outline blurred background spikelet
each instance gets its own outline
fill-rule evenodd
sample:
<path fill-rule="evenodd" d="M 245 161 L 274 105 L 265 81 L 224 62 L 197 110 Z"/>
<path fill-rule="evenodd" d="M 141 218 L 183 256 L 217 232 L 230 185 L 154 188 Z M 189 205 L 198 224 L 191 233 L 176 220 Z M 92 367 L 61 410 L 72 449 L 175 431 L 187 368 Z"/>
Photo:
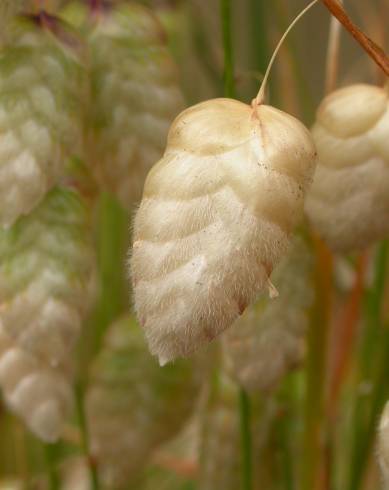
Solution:
<path fill-rule="evenodd" d="M 158 445 L 177 434 L 196 406 L 199 384 L 201 380 L 201 371 L 193 361 L 180 361 L 161 368 L 149 352 L 141 330 L 133 318 L 126 316 L 118 320 L 109 328 L 103 348 L 93 366 L 90 379 L 90 386 L 86 396 L 86 408 L 90 427 L 92 450 L 100 465 L 103 478 L 106 483 L 117 488 L 134 478 L 147 462 L 147 458 Z"/>
<path fill-rule="evenodd" d="M 60 436 L 65 419 L 70 413 L 72 401 L 72 386 L 71 373 L 74 356 L 73 348 L 79 336 L 82 323 L 95 294 L 95 275 L 94 252 L 91 244 L 88 213 L 77 191 L 59 187 L 52 190 L 32 213 L 7 229 L 0 229 L 0 353 L 0 382 L 9 406 L 23 418 L 33 432 L 44 440 L 53 442 Z"/>
<path fill-rule="evenodd" d="M 64 15 L 85 34 L 87 65 L 89 71 L 90 89 L 86 121 L 85 157 L 102 188 L 115 194 L 127 211 L 140 198 L 144 180 L 149 169 L 162 156 L 169 127 L 173 119 L 184 106 L 175 65 L 166 45 L 166 36 L 157 18 L 145 7 L 132 2 L 109 7 L 91 14 L 86 6 L 81 4 L 72 4 L 65 9 Z"/>
<path fill-rule="evenodd" d="M 312 277 L 312 257 L 309 248 L 304 242 L 302 238 L 295 238 L 289 253 L 275 270 L 272 276 L 272 280 L 280 295 L 274 299 L 263 297 L 254 305 L 248 308 L 234 324 L 231 329 L 224 334 L 223 343 L 227 369 L 231 376 L 249 391 L 256 392 L 260 390 L 265 392 L 274 389 L 285 374 L 303 360 L 305 335 L 309 321 L 308 312 L 313 300 Z"/>
<path fill-rule="evenodd" d="M 20 216 L 29 213 L 41 201 L 45 194 L 61 178 L 69 153 L 76 152 L 80 136 L 80 128 L 78 107 L 83 94 L 82 73 L 71 45 L 70 47 L 36 19 L 23 18 L 16 20 L 10 28 L 9 38 L 0 51 L 0 224 L 10 225 Z M 57 33 L 61 30 L 58 24 Z"/>

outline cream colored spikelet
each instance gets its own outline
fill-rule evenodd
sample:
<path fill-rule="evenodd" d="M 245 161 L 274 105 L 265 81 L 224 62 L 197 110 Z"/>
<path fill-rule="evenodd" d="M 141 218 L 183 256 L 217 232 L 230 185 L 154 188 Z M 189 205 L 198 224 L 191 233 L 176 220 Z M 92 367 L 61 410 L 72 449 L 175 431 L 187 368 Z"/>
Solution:
<path fill-rule="evenodd" d="M 80 67 L 73 51 L 62 38 L 69 40 L 68 33 L 56 19 L 45 14 L 44 18 L 19 19 L 13 23 L 7 44 L 0 50 L 0 225 L 11 226 L 19 216 L 27 214 L 37 206 L 46 193 L 56 184 L 62 175 L 66 159 L 72 152 L 76 151 L 80 136 L 79 102 L 82 92 L 82 88 Z M 46 25 L 52 24 L 56 33 L 55 36 Z"/>
<path fill-rule="evenodd" d="M 191 361 L 183 361 L 161 368 L 148 351 L 142 331 L 132 317 L 127 316 L 118 320 L 109 328 L 104 345 L 92 369 L 90 383 L 86 398 L 86 410 L 90 432 L 92 451 L 99 464 L 102 479 L 109 488 L 119 488 L 124 485 L 128 488 L 130 481 L 135 489 L 139 487 L 134 483 L 146 465 L 151 452 L 161 444 L 177 434 L 191 414 L 197 398 L 199 385 L 201 378 L 198 367 Z"/>
<path fill-rule="evenodd" d="M 181 356 L 187 356 L 225 330 L 268 285 L 270 273 L 287 251 L 291 232 L 302 215 L 305 192 L 311 180 L 315 162 L 315 147 L 307 129 L 295 118 L 270 106 L 254 103 L 250 106 L 231 99 L 215 99 L 191 107 L 178 116 L 171 127 L 164 156 L 152 169 L 146 180 L 142 201 L 135 218 L 133 251 L 130 263 L 134 289 L 135 305 L 139 320 L 144 329 L 152 353 L 158 356 L 162 364 Z"/>
<path fill-rule="evenodd" d="M 259 92 L 250 105 L 227 98 L 214 99 L 196 105 L 182 112 L 171 125 L 164 155 L 149 173 L 145 183 L 142 201 L 135 217 L 133 249 L 130 264 L 136 312 L 146 335 L 151 352 L 158 357 L 162 365 L 179 357 L 188 356 L 226 330 L 267 287 L 271 296 L 278 295 L 269 281 L 270 273 L 287 251 L 292 230 L 302 216 L 305 194 L 311 182 L 316 160 L 315 146 L 309 131 L 294 117 L 264 103 L 266 85 L 270 70 L 284 39 L 296 23 L 319 0 L 313 0 L 296 18 L 282 37 L 272 57 Z"/>
<path fill-rule="evenodd" d="M 318 152 L 318 164 L 313 183 L 306 202 L 306 211 L 313 225 L 332 248 L 337 251 L 347 251 L 363 248 L 389 234 L 389 89 L 360 84 L 351 86 L 335 91 L 325 98 L 318 110 L 315 124 L 312 131 Z"/>
<path fill-rule="evenodd" d="M 276 299 L 263 298 L 247 309 L 244 313 L 223 336 L 223 343 L 227 372 L 242 386 L 249 392 L 269 391 L 275 388 L 282 377 L 301 362 L 304 352 L 304 337 L 308 324 L 308 309 L 313 301 L 311 274 L 312 259 L 309 249 L 301 239 L 295 239 L 290 252 L 282 261 L 272 274 L 272 280 L 280 293 Z"/>
<path fill-rule="evenodd" d="M 389 490 L 389 403 L 388 401 L 382 414 L 378 430 L 378 439 L 377 456 L 381 471 L 383 482 L 383 490 Z"/>
<path fill-rule="evenodd" d="M 70 415 L 72 406 L 72 385 L 73 349 L 80 332 L 82 322 L 94 297 L 95 260 L 88 227 L 89 223 L 87 211 L 77 192 L 64 188 L 56 188 L 49 193 L 41 204 L 27 217 L 21 218 L 10 229 L 0 229 L 0 384 L 9 407 L 22 418 L 31 430 L 44 441 L 53 442 L 60 437 L 66 418 Z"/>

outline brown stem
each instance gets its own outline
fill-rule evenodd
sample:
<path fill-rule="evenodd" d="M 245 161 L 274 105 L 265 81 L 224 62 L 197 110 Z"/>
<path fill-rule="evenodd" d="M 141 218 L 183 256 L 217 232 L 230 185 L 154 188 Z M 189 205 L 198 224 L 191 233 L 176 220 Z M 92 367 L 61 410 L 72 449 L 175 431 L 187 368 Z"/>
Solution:
<path fill-rule="evenodd" d="M 361 31 L 361 29 L 353 23 L 343 7 L 338 0 L 322 0 L 323 3 L 327 8 L 338 20 L 362 47 L 367 53 L 389 77 L 389 59 L 385 52 L 373 41 Z"/>

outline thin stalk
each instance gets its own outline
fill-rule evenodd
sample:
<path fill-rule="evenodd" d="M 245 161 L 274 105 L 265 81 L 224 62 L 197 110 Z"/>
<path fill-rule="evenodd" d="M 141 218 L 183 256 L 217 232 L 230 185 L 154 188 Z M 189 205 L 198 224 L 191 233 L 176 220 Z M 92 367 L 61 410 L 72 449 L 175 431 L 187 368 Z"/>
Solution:
<path fill-rule="evenodd" d="M 240 415 L 241 437 L 242 463 L 242 490 L 252 490 L 253 486 L 252 455 L 252 443 L 250 423 L 251 417 L 251 413 L 250 400 L 248 395 L 242 387 L 239 394 Z"/>
<path fill-rule="evenodd" d="M 314 102 L 310 87 L 307 81 L 303 67 L 301 58 L 298 54 L 298 50 L 292 37 L 290 37 L 286 40 L 284 45 L 288 52 L 291 62 L 292 71 L 296 81 L 296 86 L 298 93 L 298 97 L 300 101 L 302 113 L 306 122 L 311 120 L 316 110 L 316 103 Z M 277 29 L 283 31 L 286 24 L 288 16 L 287 14 L 286 7 L 282 0 L 275 0 L 274 2 L 273 9 L 276 17 Z"/>
<path fill-rule="evenodd" d="M 366 35 L 358 26 L 354 24 L 342 5 L 338 0 L 322 0 L 322 2 L 327 8 L 338 20 L 366 52 L 375 63 L 389 76 L 389 58 L 380 46 L 379 46 Z"/>
<path fill-rule="evenodd" d="M 274 51 L 268 66 L 263 80 L 257 95 L 253 102 L 255 105 L 259 105 L 263 103 L 265 99 L 266 88 L 269 76 L 275 60 L 282 45 L 289 33 L 303 16 L 316 4 L 317 4 L 319 0 L 313 0 L 308 6 L 303 9 L 293 21 L 287 29 L 281 38 L 275 50 Z"/>
<path fill-rule="evenodd" d="M 44 446 L 46 459 L 47 471 L 49 490 L 60 490 L 60 480 L 59 475 L 57 469 L 57 460 L 58 444 L 45 444 Z"/>
<path fill-rule="evenodd" d="M 263 76 L 267 66 L 268 41 L 267 36 L 267 30 L 266 13 L 265 2 L 262 0 L 250 0 L 251 35 L 253 50 L 253 66 L 254 70 L 259 71 Z"/>
<path fill-rule="evenodd" d="M 220 11 L 221 19 L 222 33 L 224 56 L 224 73 L 223 77 L 224 83 L 224 95 L 227 97 L 234 97 L 236 92 L 235 88 L 234 71 L 233 45 L 232 38 L 231 11 L 231 0 L 220 0 Z"/>
<path fill-rule="evenodd" d="M 252 490 L 252 450 L 250 420 L 250 401 L 246 392 L 241 387 L 239 395 L 240 418 L 241 436 L 242 462 L 242 490 Z M 234 64 L 231 17 L 231 0 L 220 0 L 220 11 L 222 28 L 222 32 L 224 55 L 224 95 L 227 97 L 234 97 L 236 92 L 234 77 Z"/>
<path fill-rule="evenodd" d="M 386 274 L 389 260 L 389 242 L 385 241 L 380 245 L 376 255 L 374 279 L 373 284 L 368 294 L 366 306 L 366 317 L 367 323 L 361 342 L 361 349 L 359 359 L 359 369 L 356 388 L 357 394 L 354 403 L 354 409 L 350 427 L 353 432 L 351 447 L 351 469 L 349 490 L 359 490 L 362 486 L 367 466 L 369 452 L 372 446 L 378 416 L 388 393 L 385 380 L 387 375 L 389 352 L 389 336 L 381 321 L 381 311 L 384 294 Z M 361 384 L 372 387 L 373 391 L 370 395 L 361 398 L 358 392 Z"/>
<path fill-rule="evenodd" d="M 100 215 L 98 245 L 98 257 L 100 276 L 100 282 L 101 288 L 99 301 L 94 320 L 94 353 L 98 350 L 103 336 L 107 327 L 111 322 L 121 311 L 124 305 L 124 297 L 123 293 L 125 281 L 124 270 L 125 255 L 124 251 L 126 238 L 124 232 L 128 225 L 128 217 L 115 198 L 107 193 L 103 193 L 100 199 L 99 208 Z"/>
<path fill-rule="evenodd" d="M 90 485 L 92 490 L 99 490 L 100 487 L 97 469 L 95 462 L 91 456 L 89 444 L 89 434 L 84 408 L 84 389 L 82 383 L 77 383 L 75 389 L 76 409 L 79 426 L 80 430 L 82 451 L 89 468 Z"/>
<path fill-rule="evenodd" d="M 308 334 L 308 343 L 306 367 L 306 379 L 305 416 L 303 447 L 301 489 L 306 490 L 316 490 L 318 486 L 318 478 L 323 460 L 323 442 L 322 438 L 324 423 L 323 419 L 325 404 L 326 366 L 328 343 L 328 337 L 331 314 L 332 298 L 332 255 L 320 238 L 314 237 L 314 242 L 316 253 L 315 276 L 315 286 L 316 295 L 311 317 L 311 321 Z"/>

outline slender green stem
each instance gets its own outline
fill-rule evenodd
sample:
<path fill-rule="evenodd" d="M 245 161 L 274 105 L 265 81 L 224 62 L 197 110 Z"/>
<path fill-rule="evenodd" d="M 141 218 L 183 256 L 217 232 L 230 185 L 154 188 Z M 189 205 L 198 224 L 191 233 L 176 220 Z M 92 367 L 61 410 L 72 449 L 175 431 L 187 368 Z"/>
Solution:
<path fill-rule="evenodd" d="M 123 293 L 125 281 L 124 268 L 125 257 L 124 255 L 126 238 L 124 233 L 128 225 L 128 217 L 115 198 L 107 193 L 103 193 L 100 200 L 100 217 L 98 243 L 98 258 L 100 274 L 101 294 L 95 316 L 94 329 L 94 351 L 98 350 L 102 338 L 106 329 L 111 322 L 121 311 L 124 305 L 124 297 Z"/>
<path fill-rule="evenodd" d="M 85 458 L 88 464 L 90 478 L 91 490 L 100 490 L 99 481 L 97 469 L 96 465 L 94 461 L 91 456 L 89 444 L 89 435 L 87 423 L 85 415 L 84 406 L 84 387 L 80 382 L 76 384 L 75 388 L 76 408 L 79 426 L 81 434 L 81 440 L 82 450 Z"/>
<path fill-rule="evenodd" d="M 222 32 L 224 55 L 224 95 L 227 97 L 234 97 L 236 92 L 235 88 L 234 73 L 233 44 L 232 39 L 231 10 L 231 0 L 220 0 L 220 7 L 222 28 Z"/>
<path fill-rule="evenodd" d="M 252 490 L 252 451 L 250 421 L 250 401 L 246 392 L 242 389 L 240 389 L 239 397 L 241 436 L 242 462 L 242 490 Z M 224 55 L 224 95 L 227 97 L 235 97 L 234 65 L 231 18 L 231 0 L 220 0 L 220 10 L 222 27 L 222 31 Z"/>
<path fill-rule="evenodd" d="M 389 334 L 387 329 L 382 327 L 381 310 L 383 300 L 386 274 L 389 257 L 389 242 L 385 241 L 380 245 L 376 255 L 374 280 L 371 288 L 367 295 L 366 310 L 366 326 L 361 342 L 361 348 L 359 358 L 359 369 L 356 386 L 357 393 L 354 402 L 354 409 L 350 427 L 352 432 L 351 455 L 351 470 L 349 486 L 349 490 L 359 490 L 362 486 L 368 460 L 369 452 L 373 443 L 376 425 L 380 412 L 389 393 L 386 380 L 389 364 Z M 362 385 L 372 388 L 372 392 L 361 398 L 359 390 Z"/>
<path fill-rule="evenodd" d="M 57 462 L 58 444 L 44 444 L 46 460 L 48 478 L 49 490 L 60 490 L 60 480 L 57 469 Z"/>
<path fill-rule="evenodd" d="M 250 423 L 251 417 L 250 400 L 248 395 L 242 387 L 239 394 L 240 414 L 241 438 L 242 460 L 242 490 L 251 490 L 253 485 L 252 470 L 252 447 Z"/>
<path fill-rule="evenodd" d="M 250 3 L 251 31 L 252 30 L 251 36 L 252 42 L 254 69 L 259 71 L 264 76 L 268 62 L 268 46 L 265 2 L 262 0 L 251 0 Z"/>
<path fill-rule="evenodd" d="M 308 336 L 308 349 L 306 367 L 305 425 L 304 430 L 302 468 L 302 490 L 315 490 L 323 454 L 322 437 L 324 423 L 323 418 L 324 411 L 326 371 L 326 363 L 328 343 L 328 337 L 331 309 L 332 269 L 332 256 L 326 247 L 319 239 L 315 239 L 316 255 L 315 281 L 316 285 L 316 294 Z"/>

